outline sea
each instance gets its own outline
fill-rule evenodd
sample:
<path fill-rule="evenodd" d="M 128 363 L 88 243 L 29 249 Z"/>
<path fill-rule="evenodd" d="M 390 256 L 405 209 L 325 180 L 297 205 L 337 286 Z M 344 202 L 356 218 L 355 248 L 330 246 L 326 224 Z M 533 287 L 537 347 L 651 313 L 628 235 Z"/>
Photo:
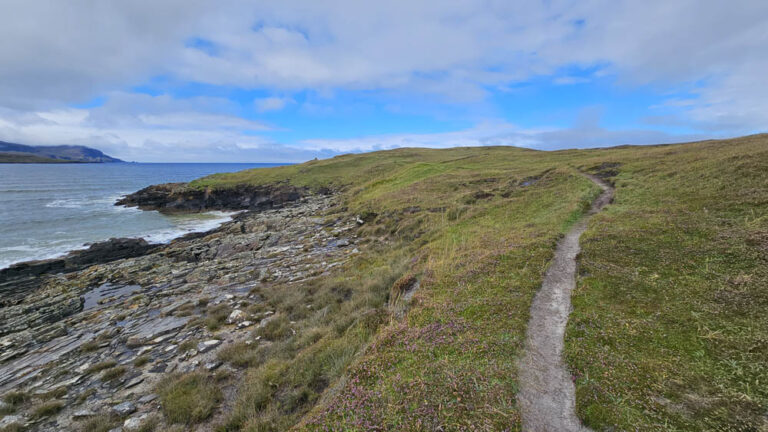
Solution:
<path fill-rule="evenodd" d="M 51 258 L 63 255 L 72 250 L 86 248 L 88 244 L 116 237 L 141 237 L 152 243 L 165 243 L 186 233 L 210 230 L 231 219 L 232 213 L 216 211 L 196 214 L 176 215 L 164 215 L 155 211 L 147 211 L 113 205 L 119 197 L 153 184 L 172 182 L 186 182 L 210 174 L 276 166 L 282 164 L 198 163 L 106 163 L 102 164 L 0 164 L 0 270 L 18 262 Z"/>

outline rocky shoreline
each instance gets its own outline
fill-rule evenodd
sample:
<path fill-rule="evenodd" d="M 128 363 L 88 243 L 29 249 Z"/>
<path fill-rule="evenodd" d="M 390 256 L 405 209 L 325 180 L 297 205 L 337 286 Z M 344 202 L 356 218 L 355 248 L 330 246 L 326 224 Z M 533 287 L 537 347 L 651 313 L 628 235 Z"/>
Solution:
<path fill-rule="evenodd" d="M 187 235 L 166 245 L 151 245 L 140 239 L 113 239 L 60 259 L 18 264 L 0 272 L 0 286 L 3 302 L 0 306 L 0 395 L 6 396 L 0 407 L 0 430 L 14 423 L 36 431 L 77 430 L 86 422 L 106 417 L 120 425 L 117 430 L 136 430 L 145 422 L 162 422 L 156 387 L 158 382 L 171 373 L 197 371 L 205 374 L 235 376 L 243 371 L 219 360 L 218 351 L 235 343 L 265 344 L 255 333 L 275 318 L 275 312 L 260 294 L 261 288 L 274 284 L 293 284 L 323 275 L 357 253 L 355 232 L 361 220 L 330 211 L 336 204 L 334 195 L 313 194 L 289 186 L 240 188 L 226 191 L 190 191 L 177 184 L 148 187 L 123 199 L 120 204 L 167 211 L 200 211 L 210 209 L 247 210 L 213 231 Z M 234 397 L 234 387 L 224 391 L 225 399 Z"/>
<path fill-rule="evenodd" d="M 128 195 L 117 201 L 115 205 L 134 207 L 144 210 L 157 210 L 165 213 L 184 212 L 197 212 L 215 210 L 262 210 L 281 206 L 288 203 L 293 202 L 309 194 L 307 189 L 284 184 L 256 185 L 238 185 L 230 188 L 216 189 L 210 188 L 200 189 L 190 188 L 187 183 L 167 183 L 158 185 L 153 185 Z"/>

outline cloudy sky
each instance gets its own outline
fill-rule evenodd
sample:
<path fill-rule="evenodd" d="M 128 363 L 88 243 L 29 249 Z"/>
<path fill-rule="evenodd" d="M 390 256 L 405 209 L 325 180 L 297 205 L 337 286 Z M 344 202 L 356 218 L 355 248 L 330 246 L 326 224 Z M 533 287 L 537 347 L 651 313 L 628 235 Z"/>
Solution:
<path fill-rule="evenodd" d="M 475 1 L 467 0 L 310 1 L 84 0 L 2 0 L 0 8 L 0 120 L 0 140 L 30 144 L 85 144 L 126 160 L 254 162 L 299 161 L 341 153 L 408 146 L 511 145 L 548 149 L 671 142 L 768 131 L 768 0 L 674 0 Z"/>

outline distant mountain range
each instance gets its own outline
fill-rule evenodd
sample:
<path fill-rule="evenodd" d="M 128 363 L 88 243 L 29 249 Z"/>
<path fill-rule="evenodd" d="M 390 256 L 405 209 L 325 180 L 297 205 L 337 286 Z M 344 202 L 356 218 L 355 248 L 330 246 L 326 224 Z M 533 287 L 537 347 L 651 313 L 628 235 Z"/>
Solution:
<path fill-rule="evenodd" d="M 96 149 L 84 146 L 72 145 L 44 146 L 31 146 L 0 141 L 0 163 L 103 163 L 124 162 L 119 159 L 111 157 Z"/>

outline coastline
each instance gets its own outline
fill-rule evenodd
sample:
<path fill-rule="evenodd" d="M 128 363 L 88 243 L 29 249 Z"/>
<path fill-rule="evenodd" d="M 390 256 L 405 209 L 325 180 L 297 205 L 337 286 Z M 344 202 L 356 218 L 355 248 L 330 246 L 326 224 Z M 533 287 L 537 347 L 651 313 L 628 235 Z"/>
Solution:
<path fill-rule="evenodd" d="M 68 247 L 60 250 L 42 254 L 36 258 L 18 260 L 7 263 L 0 262 L 0 271 L 19 265 L 23 265 L 28 263 L 64 259 L 68 256 L 86 250 L 93 245 L 108 242 L 113 238 L 137 240 L 145 240 L 152 245 L 165 245 L 170 243 L 187 235 L 194 234 L 204 233 L 215 230 L 228 222 L 232 221 L 235 216 L 241 212 L 237 211 L 227 211 L 211 210 L 211 211 L 199 213 L 199 214 L 217 216 L 207 221 L 202 221 L 188 224 L 188 228 L 181 228 L 158 231 L 139 236 L 105 238 L 100 240 L 84 243 L 77 247 Z"/>
<path fill-rule="evenodd" d="M 0 176 L 4 181 L 0 191 L 0 200 L 3 210 L 0 215 L 0 269 L 26 261 L 59 258 L 74 250 L 82 250 L 90 244 L 113 238 L 143 238 L 152 243 L 165 243 L 189 232 L 206 231 L 232 218 L 230 209 L 206 209 L 202 212 L 169 214 L 141 211 L 134 207 L 114 206 L 116 201 L 149 185 L 168 182 L 188 181 L 214 173 L 275 166 L 271 164 L 178 164 L 81 163 L 75 164 L 0 165 Z"/>
<path fill-rule="evenodd" d="M 29 282 L 25 293 L 0 309 L 0 393 L 15 391 L 46 393 L 65 385 L 70 394 L 84 396 L 79 404 L 76 398 L 66 399 L 53 423 L 37 424 L 35 430 L 48 431 L 67 429 L 90 416 L 113 411 L 114 407 L 126 402 L 146 415 L 160 412 L 154 392 L 159 381 L 173 372 L 190 372 L 202 367 L 212 372 L 221 368 L 234 376 L 229 382 L 234 390 L 243 371 L 223 366 L 217 359 L 221 348 L 251 340 L 254 329 L 262 328 L 276 316 L 260 287 L 286 283 L 294 283 L 323 275 L 358 253 L 352 233 L 357 227 L 355 220 L 340 216 L 329 218 L 320 216 L 337 203 L 332 195 L 310 195 L 284 202 L 267 204 L 263 200 L 251 211 L 241 211 L 219 226 L 205 232 L 189 233 L 158 246 L 139 239 L 114 239 L 69 254 L 62 259 L 19 264 L 23 269 L 12 276 L 14 290 Z M 93 371 L 94 365 L 110 363 L 121 375 L 111 379 Z M 216 328 L 209 321 L 192 318 L 216 313 Z M 147 365 L 122 371 L 139 360 Z M 0 273 L 8 282 L 9 273 L 7 268 Z"/>

